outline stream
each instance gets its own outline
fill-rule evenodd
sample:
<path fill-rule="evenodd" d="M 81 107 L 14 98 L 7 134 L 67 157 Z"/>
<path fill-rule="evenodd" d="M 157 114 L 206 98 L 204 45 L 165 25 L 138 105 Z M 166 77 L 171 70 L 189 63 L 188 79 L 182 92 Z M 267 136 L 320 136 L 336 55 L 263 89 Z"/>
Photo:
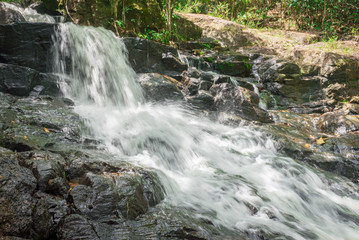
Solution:
<path fill-rule="evenodd" d="M 146 102 L 140 86 L 136 81 L 136 74 L 128 64 L 125 46 L 113 33 L 102 28 L 82 27 L 69 23 L 61 23 L 54 39 L 53 55 L 54 67 L 53 72 L 61 77 L 61 88 L 66 97 L 71 98 L 75 103 L 74 111 L 84 119 L 89 130 L 86 134 L 101 141 L 106 151 L 135 165 L 155 171 L 161 180 L 166 196 L 160 205 L 166 208 L 178 209 L 182 215 L 203 221 L 222 232 L 230 232 L 231 237 L 238 233 L 246 233 L 249 237 L 259 232 L 269 239 L 294 239 L 353 240 L 358 238 L 359 226 L 359 192 L 357 187 L 340 178 L 331 178 L 316 170 L 300 164 L 276 150 L 275 143 L 266 133 L 247 126 L 231 127 L 214 122 L 183 106 L 180 102 L 165 103 L 154 103 Z"/>

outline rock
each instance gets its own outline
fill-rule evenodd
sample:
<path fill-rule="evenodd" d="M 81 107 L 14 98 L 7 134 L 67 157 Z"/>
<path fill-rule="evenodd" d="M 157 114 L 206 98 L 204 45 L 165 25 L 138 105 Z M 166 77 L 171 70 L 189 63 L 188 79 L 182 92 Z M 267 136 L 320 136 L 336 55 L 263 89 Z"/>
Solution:
<path fill-rule="evenodd" d="M 246 46 L 250 46 L 254 42 L 259 40 L 254 35 L 246 31 L 245 31 L 244 27 L 236 23 L 218 18 L 210 16 L 205 15 L 206 21 L 203 21 L 204 15 L 200 14 L 184 13 L 177 13 L 175 14 L 192 22 L 196 25 L 202 29 L 202 33 L 203 37 L 211 39 L 217 40 L 220 45 L 224 47 L 229 47 L 235 49 Z"/>
<path fill-rule="evenodd" d="M 342 135 L 347 133 L 350 132 L 359 130 L 359 119 L 349 116 L 337 114 L 338 113 L 329 112 L 329 113 L 322 114 L 318 120 L 317 125 L 318 129 L 323 132 L 331 134 L 337 134 Z"/>
<path fill-rule="evenodd" d="M 188 97 L 187 96 L 186 101 L 196 108 L 203 110 L 209 110 L 213 111 L 215 110 L 214 99 L 210 92 L 202 90 L 200 90 L 197 95 Z"/>
<path fill-rule="evenodd" d="M 176 29 L 177 33 L 182 36 L 189 40 L 195 40 L 201 38 L 202 34 L 202 29 L 196 25 L 192 22 L 184 18 L 180 17 L 176 18 L 174 18 L 174 21 L 177 26 Z"/>
<path fill-rule="evenodd" d="M 293 63 L 284 60 L 278 59 L 270 59 L 260 63 L 257 67 L 260 78 L 263 82 L 263 83 L 276 81 L 274 82 L 280 82 L 285 78 L 291 75 L 296 74 L 300 74 L 300 70 L 299 66 Z"/>
<path fill-rule="evenodd" d="M 57 96 L 61 95 L 61 91 L 58 83 L 59 79 L 57 76 L 50 74 L 40 73 L 32 69 L 15 65 L 10 64 L 6 64 L 0 63 L 0 91 L 12 94 L 18 96 L 27 96 L 29 95 L 36 96 L 44 94 L 48 95 Z"/>
<path fill-rule="evenodd" d="M 359 96 L 355 96 L 351 98 L 353 99 L 350 100 L 350 103 L 357 104 L 359 104 Z"/>
<path fill-rule="evenodd" d="M 208 91 L 211 87 L 213 84 L 212 82 L 208 81 L 200 81 L 200 83 L 198 87 L 199 90 L 203 90 Z"/>
<path fill-rule="evenodd" d="M 187 70 L 187 65 L 182 63 L 175 55 L 170 52 L 166 53 L 163 53 L 162 56 L 162 61 L 164 65 L 165 69 L 168 69 L 172 71 L 178 72 L 182 72 L 186 70 Z"/>
<path fill-rule="evenodd" d="M 57 239 L 64 240 L 78 239 L 89 240 L 100 239 L 95 230 L 94 229 L 93 224 L 84 217 L 78 214 L 72 214 L 65 217 L 60 224 L 60 226 L 56 234 Z"/>
<path fill-rule="evenodd" d="M 148 74 L 141 74 L 138 76 L 138 80 L 143 89 L 146 98 L 152 101 L 178 100 L 184 99 L 183 98 L 182 94 L 179 89 L 180 83 L 176 80 L 167 76 L 162 75 L 155 73 Z"/>
<path fill-rule="evenodd" d="M 31 68 L 40 72 L 47 73 L 51 68 L 50 51 L 53 44 L 52 41 L 52 37 L 56 30 L 57 25 L 44 23 L 16 23 L 18 24 L 6 25 L 0 25 L 0 62 L 22 66 Z"/>
<path fill-rule="evenodd" d="M 195 78 L 189 78 L 184 84 L 184 95 L 188 95 L 192 96 L 197 94 L 199 89 L 200 81 L 199 79 Z"/>
<path fill-rule="evenodd" d="M 34 175 L 37 179 L 38 185 L 39 190 L 49 193 L 54 193 L 62 195 L 66 195 L 68 188 L 65 177 L 65 172 L 64 167 L 65 163 L 64 159 L 60 156 L 55 154 L 49 153 L 44 154 L 42 153 L 34 153 L 32 157 L 27 161 L 31 168 Z"/>
<path fill-rule="evenodd" d="M 257 121 L 266 123 L 271 122 L 270 118 L 267 112 L 257 107 L 259 100 L 257 95 L 251 91 L 238 86 L 234 87 L 227 84 L 220 84 L 219 86 L 217 85 L 212 86 L 211 91 L 212 95 L 215 95 L 215 104 L 218 110 L 221 111 L 230 113 L 239 116 L 244 119 L 247 120 Z"/>
<path fill-rule="evenodd" d="M 187 69 L 187 66 L 180 61 L 179 59 L 177 50 L 175 48 L 163 45 L 156 42 L 145 39 L 135 38 L 128 38 L 122 38 L 125 44 L 128 52 L 129 61 L 134 70 L 138 73 L 157 73 L 169 75 L 169 71 L 171 75 L 172 74 L 177 72 L 181 73 L 183 71 Z"/>
<path fill-rule="evenodd" d="M 32 225 L 32 220 L 33 208 L 35 207 L 36 201 L 31 197 L 36 188 L 36 180 L 31 171 L 25 167 L 21 166 L 15 155 L 10 154 L 3 150 L 0 154 L 0 170 L 1 174 L 0 183 L 1 188 L 0 195 L 0 238 L 3 236 L 30 236 Z"/>
<path fill-rule="evenodd" d="M 214 65 L 214 69 L 222 74 L 233 76 L 247 77 L 250 76 L 252 67 L 252 63 L 239 61 L 225 61 L 217 60 Z"/>
<path fill-rule="evenodd" d="M 27 96 L 30 92 L 32 84 L 34 80 L 38 73 L 31 69 L 26 67 L 22 67 L 10 64 L 4 64 L 0 63 L 0 91 L 9 93 L 14 95 L 21 96 Z"/>
<path fill-rule="evenodd" d="M 324 89 L 325 95 L 326 93 L 327 98 L 336 100 L 337 101 L 341 101 L 345 99 L 346 99 L 346 95 L 345 91 L 346 87 L 345 83 L 335 83 L 330 85 Z"/>
<path fill-rule="evenodd" d="M 61 96 L 62 94 L 59 83 L 60 80 L 59 77 L 53 74 L 45 73 L 39 73 L 32 83 L 32 91 L 34 96 L 40 95 Z"/>
<path fill-rule="evenodd" d="M 229 83 L 229 85 L 232 81 L 231 82 L 231 77 L 229 76 L 223 75 L 219 75 L 215 77 L 214 80 L 214 84 Z"/>
<path fill-rule="evenodd" d="M 349 57 L 345 57 L 341 55 L 333 53 L 327 53 L 324 58 L 321 69 L 320 74 L 321 75 L 329 79 L 330 82 L 339 82 L 350 81 L 356 79 L 358 79 L 359 73 L 359 60 L 354 58 Z"/>
<path fill-rule="evenodd" d="M 8 7 L 6 3 L 0 3 L 0 24 L 12 24 L 14 23 L 25 22 L 25 20 L 21 13 L 15 10 Z"/>
<path fill-rule="evenodd" d="M 359 104 L 350 103 L 352 104 L 347 104 L 349 111 L 354 114 L 359 114 Z"/>
<path fill-rule="evenodd" d="M 49 210 L 50 207 L 45 199 L 40 199 L 37 203 L 34 209 L 33 214 L 33 222 L 36 233 L 44 239 L 49 238 L 52 229 L 54 224 L 50 213 Z"/>

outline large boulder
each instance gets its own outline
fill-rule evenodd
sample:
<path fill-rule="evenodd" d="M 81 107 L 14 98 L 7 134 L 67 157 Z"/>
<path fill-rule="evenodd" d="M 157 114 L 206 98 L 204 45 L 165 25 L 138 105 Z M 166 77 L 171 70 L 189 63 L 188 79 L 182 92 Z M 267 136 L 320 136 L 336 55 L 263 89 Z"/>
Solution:
<path fill-rule="evenodd" d="M 31 85 L 33 81 L 38 73 L 34 70 L 26 67 L 22 67 L 14 65 L 8 64 L 4 64 L 0 63 L 0 91 L 9 93 L 14 95 L 21 96 L 25 96 L 29 94 L 31 89 Z"/>
<path fill-rule="evenodd" d="M 326 78 L 301 76 L 301 72 L 300 68 L 297 64 L 281 59 L 275 59 L 271 58 L 269 59 L 257 62 L 255 68 L 262 84 L 261 86 L 273 94 L 277 102 L 281 106 L 288 106 L 306 103 L 313 101 L 318 101 L 326 98 L 323 86 L 327 80 Z"/>
<path fill-rule="evenodd" d="M 41 72 L 46 72 L 51 69 L 51 59 L 50 61 L 52 42 L 52 37 L 56 30 L 56 24 L 36 23 L 16 23 L 18 24 L 6 25 L 0 25 L 0 62 L 18 65 L 31 68 Z"/>
<path fill-rule="evenodd" d="M 268 113 L 264 110 L 258 107 L 259 100 L 257 94 L 247 89 L 243 88 L 239 86 L 232 86 L 228 84 L 224 83 L 225 84 L 213 85 L 211 89 L 212 95 L 215 95 L 215 106 L 217 107 L 218 111 L 225 112 L 236 115 L 246 120 L 256 121 L 261 122 L 267 123 L 272 122 Z"/>
<path fill-rule="evenodd" d="M 186 65 L 180 61 L 177 50 L 175 48 L 163 45 L 156 42 L 145 39 L 137 38 L 122 38 L 127 48 L 128 52 L 129 61 L 134 70 L 138 73 L 157 73 L 169 75 L 177 75 L 183 71 L 187 69 L 187 65 Z"/>
<path fill-rule="evenodd" d="M 25 20 L 21 13 L 20 12 L 8 7 L 6 3 L 0 3 L 0 24 L 11 24 L 21 22 L 25 22 Z"/>
<path fill-rule="evenodd" d="M 59 80 L 57 76 L 50 74 L 40 73 L 30 68 L 10 64 L 6 64 L 0 63 L 0 91 L 3 92 L 18 96 L 22 96 L 46 94 L 47 95 L 57 96 L 61 94 L 61 92 L 58 84 Z"/>
<path fill-rule="evenodd" d="M 148 100 L 155 101 L 178 100 L 184 99 L 180 90 L 181 84 L 176 80 L 170 77 L 156 73 L 152 73 L 148 74 L 138 74 L 138 80 L 144 92 L 145 96 Z"/>

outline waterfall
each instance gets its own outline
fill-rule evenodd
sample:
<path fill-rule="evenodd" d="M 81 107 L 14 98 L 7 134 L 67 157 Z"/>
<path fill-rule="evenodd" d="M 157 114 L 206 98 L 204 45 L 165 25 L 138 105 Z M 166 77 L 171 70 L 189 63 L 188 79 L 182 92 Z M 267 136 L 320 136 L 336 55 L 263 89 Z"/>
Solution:
<path fill-rule="evenodd" d="M 204 118 L 199 118 L 195 112 L 183 109 L 178 105 L 149 104 L 144 101 L 140 87 L 135 80 L 135 74 L 128 64 L 124 44 L 112 33 L 102 28 L 82 27 L 71 24 L 61 24 L 57 34 L 54 38 L 54 72 L 60 76 L 64 94 L 74 100 L 76 104 L 74 109 L 87 123 L 94 137 L 102 141 L 106 147 L 106 151 L 124 158 L 133 164 L 156 171 L 159 175 L 166 192 L 166 199 L 160 204 L 164 207 L 177 208 L 186 216 L 204 219 L 218 229 L 227 229 L 233 233 L 260 233 L 270 239 L 295 239 L 352 240 L 358 238 L 359 226 L 359 189 L 342 179 L 329 179 L 322 173 L 300 164 L 276 151 L 273 141 L 262 132 L 246 127 L 234 128 L 216 123 Z"/>

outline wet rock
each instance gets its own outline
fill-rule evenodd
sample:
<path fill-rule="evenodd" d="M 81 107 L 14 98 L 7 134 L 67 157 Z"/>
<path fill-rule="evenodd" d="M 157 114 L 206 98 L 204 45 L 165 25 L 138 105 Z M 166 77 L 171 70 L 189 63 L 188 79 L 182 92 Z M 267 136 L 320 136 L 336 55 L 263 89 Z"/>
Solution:
<path fill-rule="evenodd" d="M 34 153 L 31 158 L 27 161 L 31 168 L 34 175 L 37 179 L 38 187 L 41 191 L 50 193 L 54 193 L 64 195 L 67 193 L 68 187 L 65 177 L 65 172 L 64 168 L 65 162 L 63 158 L 59 155 L 51 153 Z"/>
<path fill-rule="evenodd" d="M 197 95 L 188 97 L 187 96 L 186 101 L 196 108 L 207 110 L 211 110 L 211 111 L 215 110 L 214 99 L 210 92 L 208 91 L 200 90 Z"/>
<path fill-rule="evenodd" d="M 317 127 L 323 132 L 333 134 L 337 134 L 341 135 L 354 131 L 359 130 L 359 119 L 354 116 L 345 115 L 341 115 L 336 113 L 330 112 L 329 112 L 320 116 L 317 123 Z"/>
<path fill-rule="evenodd" d="M 231 86 L 228 84 L 220 84 L 219 86 L 217 85 L 212 86 L 211 91 L 212 95 L 215 95 L 215 104 L 218 110 L 221 111 L 231 113 L 237 115 L 246 120 L 250 120 L 262 122 L 271 122 L 270 118 L 267 112 L 259 108 L 257 105 L 259 101 L 258 96 L 253 92 L 247 89 L 238 86 L 236 87 Z"/>
<path fill-rule="evenodd" d="M 87 240 L 100 239 L 95 230 L 94 229 L 93 224 L 84 217 L 80 215 L 76 214 L 72 214 L 70 215 L 65 217 L 63 221 L 61 223 L 56 235 L 57 238 L 63 240 L 80 239 Z"/>
<path fill-rule="evenodd" d="M 208 81 L 200 81 L 198 88 L 199 90 L 203 90 L 208 91 L 211 87 L 213 84 L 212 82 Z"/>
<path fill-rule="evenodd" d="M 6 25 L 0 25 L 0 62 L 22 66 L 31 68 L 40 72 L 46 73 L 51 67 L 51 61 L 49 61 L 51 46 L 52 48 L 52 35 L 55 33 L 57 25 L 44 23 L 16 23 L 18 24 Z"/>
<path fill-rule="evenodd" d="M 222 74 L 233 76 L 237 76 L 246 77 L 250 76 L 252 67 L 252 63 L 240 61 L 216 61 L 214 67 L 214 69 Z"/>
<path fill-rule="evenodd" d="M 40 235 L 42 239 L 46 239 L 49 238 L 54 223 L 53 222 L 52 217 L 49 211 L 49 206 L 46 200 L 44 199 L 40 199 L 37 203 L 34 209 L 33 214 L 33 221 L 34 229 L 38 235 Z"/>
<path fill-rule="evenodd" d="M 31 85 L 35 78 L 37 74 L 37 72 L 31 69 L 26 67 L 22 67 L 10 64 L 4 64 L 0 63 L 0 91 L 9 93 L 14 95 L 21 96 L 25 96 L 29 94 L 31 89 Z"/>
<path fill-rule="evenodd" d="M 157 101 L 174 100 L 178 100 L 183 99 L 182 93 L 180 91 L 179 86 L 180 88 L 180 83 L 174 79 L 167 76 L 154 73 L 148 74 L 141 74 L 138 76 L 138 80 L 144 90 L 145 96 L 148 100 Z"/>
<path fill-rule="evenodd" d="M 0 3 L 0 24 L 11 24 L 21 22 L 25 22 L 25 20 L 21 13 L 17 11 L 7 7 L 8 6 L 4 3 Z"/>
<path fill-rule="evenodd" d="M 207 81 L 212 82 L 213 84 L 215 77 L 215 73 L 207 72 L 202 72 L 201 75 L 201 79 Z"/>
<path fill-rule="evenodd" d="M 219 75 L 215 77 L 214 80 L 214 84 L 229 83 L 231 83 L 231 77 L 229 76 L 223 75 Z"/>
<path fill-rule="evenodd" d="M 126 38 L 122 38 L 125 44 L 128 51 L 129 62 L 133 68 L 137 73 L 157 73 L 169 75 L 168 72 L 181 72 L 188 67 L 180 62 L 177 51 L 175 48 L 163 45 L 156 42 L 145 39 L 137 38 Z"/>
<path fill-rule="evenodd" d="M 125 219 L 133 219 L 146 212 L 149 206 L 154 206 L 160 202 L 163 198 L 163 190 L 156 176 L 141 170 L 132 169 L 127 166 L 115 166 L 100 161 L 80 158 L 73 161 L 66 170 L 68 178 L 71 179 L 73 187 L 70 193 L 72 197 L 75 207 L 89 218 L 94 220 L 98 220 L 103 222 L 112 221 L 121 221 Z"/>
<path fill-rule="evenodd" d="M 186 70 L 187 70 L 187 65 L 182 63 L 175 55 L 170 52 L 166 53 L 163 53 L 162 56 L 162 61 L 164 65 L 165 68 L 172 71 L 178 72 L 182 72 Z"/>
<path fill-rule="evenodd" d="M 55 75 L 46 73 L 39 73 L 32 83 L 32 90 L 35 94 L 33 95 L 45 95 L 56 96 L 60 96 L 62 95 L 61 90 L 59 84 L 59 77 Z"/>
<path fill-rule="evenodd" d="M 25 167 L 21 166 L 14 155 L 3 149 L 0 153 L 0 170 L 1 174 L 0 183 L 1 188 L 0 195 L 0 236 L 12 236 L 25 237 L 30 236 L 32 225 L 32 221 L 33 209 L 36 203 L 32 196 L 32 194 L 36 187 L 36 180 L 31 171 Z"/>
<path fill-rule="evenodd" d="M 185 82 L 184 87 L 186 91 L 187 89 L 188 93 L 189 94 L 185 94 L 188 95 L 192 96 L 197 94 L 199 89 L 200 84 L 200 80 L 196 78 L 190 78 L 186 81 L 188 82 Z"/>

